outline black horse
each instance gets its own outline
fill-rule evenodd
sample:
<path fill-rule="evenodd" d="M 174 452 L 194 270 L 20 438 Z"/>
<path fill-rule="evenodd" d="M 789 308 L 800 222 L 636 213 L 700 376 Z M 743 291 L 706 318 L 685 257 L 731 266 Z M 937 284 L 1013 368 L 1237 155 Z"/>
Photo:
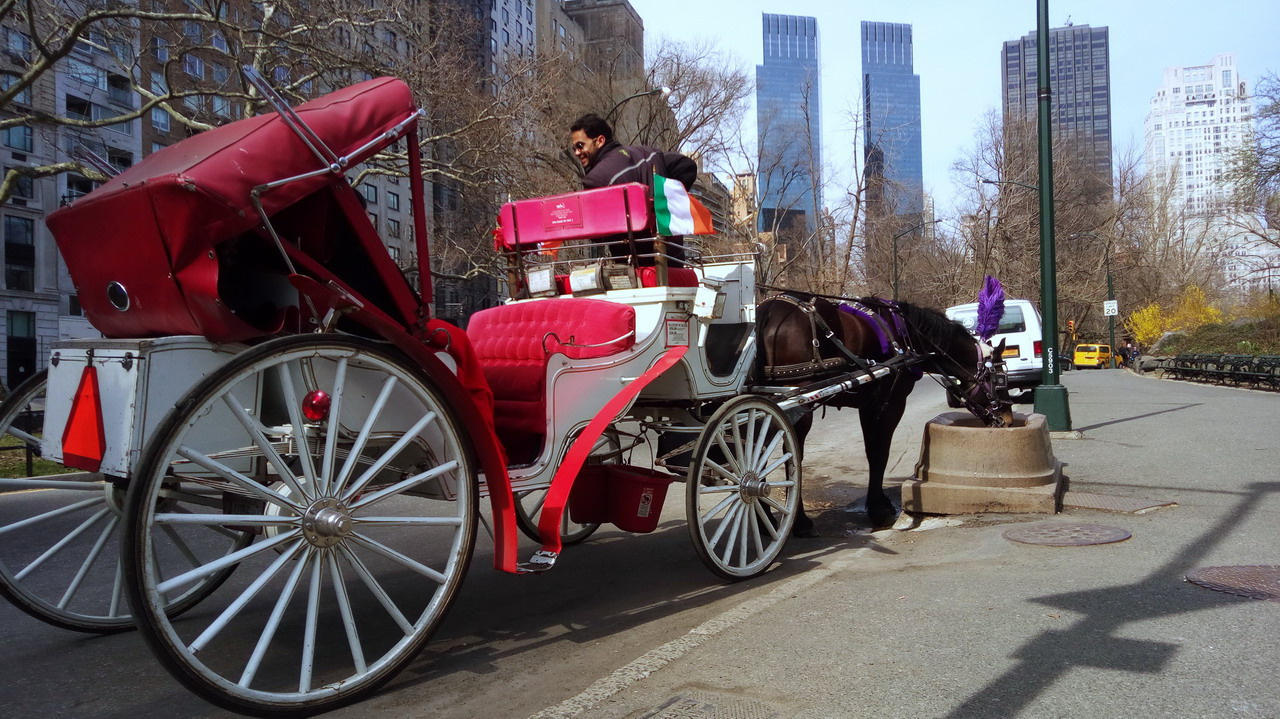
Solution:
<path fill-rule="evenodd" d="M 857 369 L 860 363 L 883 363 L 899 356 L 919 356 L 923 361 L 882 379 L 839 394 L 824 403 L 830 406 L 858 408 L 869 471 L 866 509 L 873 527 L 891 526 L 898 512 L 882 489 L 893 434 L 903 415 L 907 397 L 924 371 L 950 378 L 948 393 L 990 426 L 1008 426 L 1012 421 L 1012 409 L 999 377 L 1003 371 L 999 358 L 1002 349 L 979 343 L 965 328 L 938 311 L 909 304 L 869 299 L 836 305 L 819 297 L 790 294 L 767 298 L 757 309 L 761 364 L 756 368 L 764 383 L 803 384 Z M 812 426 L 812 412 L 807 412 L 795 423 L 802 445 Z M 802 508 L 795 524 L 797 534 L 811 534 L 813 524 Z"/>

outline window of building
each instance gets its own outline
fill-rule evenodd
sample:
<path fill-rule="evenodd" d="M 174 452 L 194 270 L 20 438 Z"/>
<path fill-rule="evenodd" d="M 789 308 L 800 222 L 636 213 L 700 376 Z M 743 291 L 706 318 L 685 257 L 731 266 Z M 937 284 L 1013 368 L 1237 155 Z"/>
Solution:
<path fill-rule="evenodd" d="M 374 205 L 378 204 L 378 189 L 376 185 L 365 183 L 361 185 L 361 191 L 366 200 L 367 204 Z"/>
<path fill-rule="evenodd" d="M 77 294 L 70 294 L 68 297 L 68 310 L 67 314 L 71 316 L 83 316 L 83 311 Z"/>
<path fill-rule="evenodd" d="M 205 70 L 204 61 L 200 58 L 189 54 L 184 57 L 184 70 L 187 74 L 200 79 L 204 79 L 205 75 Z"/>
<path fill-rule="evenodd" d="M 276 83 L 284 83 L 288 81 L 289 73 L 288 68 L 281 66 L 276 66 L 273 70 L 273 78 Z"/>
<path fill-rule="evenodd" d="M 220 33 L 215 32 L 211 34 L 210 43 L 216 49 L 225 52 L 229 52 L 229 46 L 225 37 Z"/>
<path fill-rule="evenodd" d="M 157 107 L 153 107 L 150 112 L 150 119 L 153 129 L 162 132 L 169 132 L 171 128 L 170 120 L 170 116 L 164 109 Z"/>
<path fill-rule="evenodd" d="M 212 109 L 214 113 L 220 117 L 227 118 L 232 118 L 231 102 L 229 98 L 215 95 L 212 99 Z"/>
<path fill-rule="evenodd" d="M 15 177 L 12 189 L 12 198 L 29 200 L 34 199 L 34 178 L 26 176 L 19 175 Z M 14 168 L 9 167 L 5 167 L 5 174 L 7 177 L 8 172 Z"/>
<path fill-rule="evenodd" d="M 35 313 L 27 311 L 15 311 L 11 310 L 7 312 L 7 334 L 12 337 L 35 338 Z"/>
<path fill-rule="evenodd" d="M 133 162 L 133 155 L 130 151 L 122 150 L 117 148 L 109 147 L 107 154 L 108 162 L 118 169 L 122 171 L 132 166 Z"/>
<path fill-rule="evenodd" d="M 387 223 L 387 229 L 386 233 L 388 237 L 395 238 L 400 238 L 401 234 L 401 224 L 399 220 L 388 218 Z"/>
<path fill-rule="evenodd" d="M 32 44 L 30 39 L 26 34 L 6 26 L 3 30 L 4 36 L 5 52 L 14 62 L 27 63 L 31 62 L 31 50 Z"/>
<path fill-rule="evenodd" d="M 184 22 L 183 31 L 185 37 L 192 42 L 198 44 L 203 42 L 203 26 L 198 22 L 189 20 Z"/>
<path fill-rule="evenodd" d="M 378 214 L 371 212 L 368 213 L 372 224 L 376 231 L 379 227 L 378 222 Z"/>
<path fill-rule="evenodd" d="M 209 64 L 212 80 L 220 84 L 225 84 L 229 78 L 229 72 L 228 67 L 216 62 L 210 62 Z"/>
<path fill-rule="evenodd" d="M 6 147 L 23 152 L 33 152 L 33 133 L 30 127 L 23 125 L 3 129 L 3 143 Z"/>
<path fill-rule="evenodd" d="M 387 192 L 387 205 L 389 210 L 400 210 L 400 197 L 398 193 L 392 192 Z"/>
<path fill-rule="evenodd" d="M 10 290 L 27 291 L 34 291 L 34 219 L 6 214 L 3 219 L 5 259 L 5 287 Z M 15 334 L 13 336 L 28 336 Z"/>
<path fill-rule="evenodd" d="M 24 105 L 31 105 L 31 88 L 28 86 L 16 94 L 11 101 L 15 104 Z M 0 88 L 7 90 L 21 79 L 12 75 L 0 75 Z"/>

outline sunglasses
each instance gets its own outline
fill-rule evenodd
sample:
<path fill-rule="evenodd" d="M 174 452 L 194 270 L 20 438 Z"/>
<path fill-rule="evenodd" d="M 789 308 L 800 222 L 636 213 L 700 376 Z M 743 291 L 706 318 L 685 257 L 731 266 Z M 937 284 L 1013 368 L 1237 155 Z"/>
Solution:
<path fill-rule="evenodd" d="M 580 141 L 572 143 L 572 149 L 576 151 L 582 151 L 586 146 L 588 144 Z"/>

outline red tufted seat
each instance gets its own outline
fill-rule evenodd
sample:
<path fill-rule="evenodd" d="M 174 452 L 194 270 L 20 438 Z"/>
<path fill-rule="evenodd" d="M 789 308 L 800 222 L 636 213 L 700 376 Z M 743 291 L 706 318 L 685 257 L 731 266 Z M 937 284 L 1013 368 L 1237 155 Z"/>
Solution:
<path fill-rule="evenodd" d="M 476 313 L 469 321 L 468 334 L 495 398 L 495 423 L 497 431 L 514 462 L 531 462 L 543 442 L 547 419 L 545 378 L 548 359 L 552 354 L 561 353 L 573 359 L 588 359 L 608 356 L 629 349 L 635 343 L 635 312 L 631 306 L 607 301 L 584 298 L 557 298 L 501 306 Z"/>

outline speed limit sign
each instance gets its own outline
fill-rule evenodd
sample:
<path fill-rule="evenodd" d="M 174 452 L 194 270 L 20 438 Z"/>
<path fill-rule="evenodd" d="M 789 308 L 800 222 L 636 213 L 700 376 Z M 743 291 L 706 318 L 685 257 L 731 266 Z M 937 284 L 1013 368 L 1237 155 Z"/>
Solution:
<path fill-rule="evenodd" d="M 1118 301 L 1114 300 L 1106 300 L 1103 304 L 1103 312 L 1104 316 L 1114 316 L 1118 315 Z"/>

